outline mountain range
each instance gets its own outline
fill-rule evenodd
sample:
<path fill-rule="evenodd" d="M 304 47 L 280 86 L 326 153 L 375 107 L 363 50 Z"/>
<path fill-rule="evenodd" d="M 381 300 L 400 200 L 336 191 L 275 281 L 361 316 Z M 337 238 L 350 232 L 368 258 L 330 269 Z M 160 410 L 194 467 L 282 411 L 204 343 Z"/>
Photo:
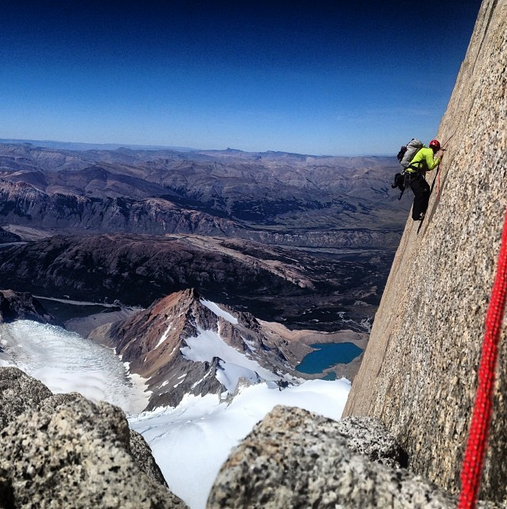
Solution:
<path fill-rule="evenodd" d="M 20 145 L 0 145 L 0 216 L 4 223 L 30 227 L 71 231 L 77 229 L 93 232 L 166 233 L 186 233 L 209 234 L 263 241 L 294 246 L 387 246 L 392 240 L 392 232 L 399 232 L 407 210 L 406 203 L 398 202 L 389 185 L 397 165 L 391 158 L 357 158 L 317 157 L 273 152 L 263 153 L 246 153 L 235 150 L 186 152 L 120 149 L 112 151 L 71 151 Z M 371 232 L 371 237 L 350 234 L 361 229 Z"/>
<path fill-rule="evenodd" d="M 129 305 L 148 306 L 155 300 L 188 288 L 195 288 L 207 298 L 248 311 L 264 320 L 280 321 L 297 328 L 368 330 L 407 214 L 408 201 L 399 201 L 389 185 L 397 164 L 390 158 L 375 157 L 359 158 L 319 157 L 279 152 L 249 153 L 235 150 L 209 151 L 142 150 L 129 148 L 110 150 L 72 150 L 13 143 L 0 144 L 0 238 L 4 243 L 0 253 L 0 276 L 3 286 L 48 297 L 68 296 L 77 300 L 121 301 Z"/>

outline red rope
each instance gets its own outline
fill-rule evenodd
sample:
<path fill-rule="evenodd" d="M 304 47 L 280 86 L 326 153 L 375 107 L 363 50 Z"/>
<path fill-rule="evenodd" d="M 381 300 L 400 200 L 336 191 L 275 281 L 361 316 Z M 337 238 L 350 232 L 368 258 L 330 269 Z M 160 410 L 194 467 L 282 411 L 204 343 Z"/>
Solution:
<path fill-rule="evenodd" d="M 492 290 L 491 297 L 486 317 L 485 332 L 478 375 L 478 387 L 471 422 L 469 436 L 461 473 L 461 479 L 462 487 L 459 501 L 458 509 L 475 509 L 480 485 L 487 442 L 487 438 L 493 410 L 493 396 L 496 374 L 496 368 L 498 357 L 498 348 L 503 318 L 507 297 L 507 214 L 504 223 L 502 238 L 497 267 L 497 272 Z"/>

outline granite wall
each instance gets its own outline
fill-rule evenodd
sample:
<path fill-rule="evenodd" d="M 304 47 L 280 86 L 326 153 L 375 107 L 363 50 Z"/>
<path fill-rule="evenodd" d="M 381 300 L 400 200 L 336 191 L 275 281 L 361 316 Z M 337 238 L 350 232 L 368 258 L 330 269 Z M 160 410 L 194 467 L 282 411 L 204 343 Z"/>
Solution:
<path fill-rule="evenodd" d="M 361 368 L 353 383 L 345 414 L 377 417 L 387 425 L 408 452 L 410 468 L 452 491 L 459 491 L 459 477 L 475 394 L 486 313 L 495 272 L 507 201 L 507 0 L 483 0 L 470 44 L 437 136 L 447 148 L 439 173 L 427 175 L 433 190 L 427 215 L 422 224 L 408 220 L 375 321 Z M 494 415 L 481 496 L 495 501 L 507 500 L 507 413 L 505 409 L 507 394 L 507 349 L 506 326 L 504 320 Z"/>

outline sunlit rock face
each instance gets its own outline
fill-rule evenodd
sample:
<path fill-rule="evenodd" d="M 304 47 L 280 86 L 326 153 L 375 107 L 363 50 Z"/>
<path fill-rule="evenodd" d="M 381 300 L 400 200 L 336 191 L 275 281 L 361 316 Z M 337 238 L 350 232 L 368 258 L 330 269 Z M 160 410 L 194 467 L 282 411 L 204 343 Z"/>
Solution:
<path fill-rule="evenodd" d="M 448 140 L 440 176 L 429 176 L 429 182 L 434 186 L 427 215 L 423 224 L 408 222 L 395 258 L 360 371 L 355 379 L 344 415 L 365 415 L 379 417 L 399 439 L 409 455 L 410 468 L 453 491 L 459 490 L 459 477 L 475 394 L 485 318 L 496 267 L 507 199 L 507 2 L 485 0 L 481 7 L 469 48 L 437 136 L 444 143 Z M 482 485 L 482 497 L 499 501 L 507 498 L 507 415 L 503 404 L 507 395 L 507 354 L 506 329 L 504 324 L 489 449 Z"/>

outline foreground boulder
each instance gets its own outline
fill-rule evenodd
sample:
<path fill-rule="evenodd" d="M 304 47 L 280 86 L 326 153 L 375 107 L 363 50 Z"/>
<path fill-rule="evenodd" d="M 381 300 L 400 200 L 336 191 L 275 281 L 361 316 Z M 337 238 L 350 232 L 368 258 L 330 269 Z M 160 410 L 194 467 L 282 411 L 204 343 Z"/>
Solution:
<path fill-rule="evenodd" d="M 12 367 L 0 368 L 0 430 L 4 428 L 7 424 L 16 419 L 16 417 L 28 409 L 35 409 L 39 408 L 43 400 L 52 396 L 52 392 L 41 382 L 29 376 L 19 369 Z"/>
<path fill-rule="evenodd" d="M 0 433 L 0 507 L 7 509 L 16 507 L 31 508 L 59 507 L 86 508 L 94 507 L 107 508 L 186 508 L 185 504 L 169 491 L 144 439 L 131 431 L 122 410 L 105 402 L 94 404 L 78 394 L 52 395 L 43 384 L 30 382 L 31 378 L 16 368 L 0 368 L 0 402 L 5 403 L 17 391 L 18 403 L 5 412 L 2 418 L 6 425 Z M 27 403 L 23 412 L 19 410 L 25 395 Z"/>
<path fill-rule="evenodd" d="M 355 447 L 368 449 L 375 457 L 385 446 L 374 452 L 373 441 L 367 438 L 367 445 L 360 445 L 357 432 L 344 436 L 340 431 L 340 423 L 311 413 L 301 409 L 278 406 L 260 423 L 231 454 L 219 473 L 208 500 L 209 509 L 262 507 L 266 509 L 319 507 L 319 509 L 352 508 L 450 508 L 456 506 L 456 500 L 432 484 L 401 468 L 391 468 L 354 453 L 349 447 L 351 442 L 355 443 Z M 364 423 L 359 428 L 360 435 L 365 428 Z M 379 434 L 380 443 L 386 441 Z"/>

